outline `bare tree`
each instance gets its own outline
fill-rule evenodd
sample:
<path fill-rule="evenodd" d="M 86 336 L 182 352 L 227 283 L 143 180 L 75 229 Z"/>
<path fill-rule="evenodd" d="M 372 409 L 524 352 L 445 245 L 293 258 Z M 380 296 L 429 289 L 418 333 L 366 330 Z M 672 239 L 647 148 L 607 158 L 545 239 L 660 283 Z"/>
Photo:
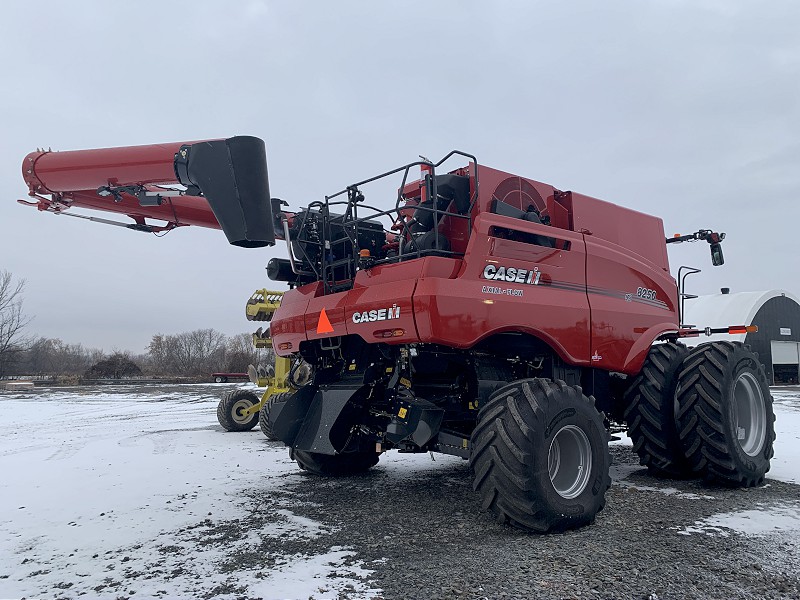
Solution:
<path fill-rule="evenodd" d="M 0 271 L 0 377 L 5 376 L 12 365 L 16 360 L 20 352 L 24 350 L 25 342 L 22 331 L 31 320 L 24 315 L 22 307 L 22 297 L 25 281 L 21 279 L 14 282 L 12 274 L 6 271 Z"/>
<path fill-rule="evenodd" d="M 156 334 L 152 338 L 147 350 L 148 362 L 148 371 L 153 374 L 166 375 L 166 374 L 173 375 L 177 374 L 177 351 L 178 343 L 177 336 L 160 334 Z"/>
<path fill-rule="evenodd" d="M 212 372 L 222 370 L 225 360 L 225 351 L 226 335 L 212 329 L 201 329 L 174 335 L 155 334 L 148 347 L 148 355 L 150 359 L 152 372 L 163 374 L 180 375 L 207 375 Z"/>
<path fill-rule="evenodd" d="M 226 348 L 225 371 L 230 372 L 246 372 L 249 365 L 269 364 L 273 362 L 272 350 L 266 349 L 258 349 L 253 346 L 252 334 L 242 333 L 229 337 Z"/>
<path fill-rule="evenodd" d="M 104 359 L 106 354 L 100 349 L 85 348 L 80 344 L 68 344 L 59 339 L 39 337 L 26 344 L 26 349 L 20 353 L 16 371 L 29 375 L 77 375 L 81 374 L 92 365 Z"/>

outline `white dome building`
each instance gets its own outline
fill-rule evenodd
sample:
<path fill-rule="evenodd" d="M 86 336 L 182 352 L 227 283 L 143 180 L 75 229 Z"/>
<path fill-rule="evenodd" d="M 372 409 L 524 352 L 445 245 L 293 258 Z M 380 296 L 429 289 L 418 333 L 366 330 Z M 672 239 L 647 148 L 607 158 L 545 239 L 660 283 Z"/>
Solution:
<path fill-rule="evenodd" d="M 745 334 L 704 336 L 683 340 L 689 345 L 696 345 L 705 341 L 740 341 L 749 345 L 753 351 L 757 352 L 764 366 L 770 384 L 797 384 L 800 380 L 800 299 L 792 293 L 781 290 L 729 293 L 723 287 L 723 293 L 685 300 L 683 323 L 700 328 L 711 327 L 726 327 L 732 325 L 757 325 L 759 331 Z"/>

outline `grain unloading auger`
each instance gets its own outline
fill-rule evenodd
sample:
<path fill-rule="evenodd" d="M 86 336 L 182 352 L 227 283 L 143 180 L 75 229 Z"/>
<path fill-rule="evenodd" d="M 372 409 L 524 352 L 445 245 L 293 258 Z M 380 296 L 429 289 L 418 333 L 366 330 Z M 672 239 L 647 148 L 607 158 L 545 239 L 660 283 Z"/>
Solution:
<path fill-rule="evenodd" d="M 269 339 L 277 355 L 293 361 L 284 371 L 288 389 L 261 407 L 264 433 L 285 443 L 301 468 L 318 475 L 347 475 L 371 469 L 386 451 L 443 453 L 468 458 L 482 505 L 502 522 L 534 532 L 558 531 L 591 523 L 603 507 L 610 482 L 607 428 L 612 420 L 625 421 L 641 463 L 658 476 L 700 476 L 735 487 L 761 484 L 769 467 L 774 438 L 774 413 L 763 367 L 750 349 L 735 342 L 710 342 L 689 350 L 680 339 L 723 331 L 682 326 L 678 286 L 669 269 L 666 243 L 703 240 L 710 244 L 713 264 L 722 264 L 721 235 L 708 229 L 666 240 L 661 219 L 594 198 L 484 166 L 473 156 L 455 151 L 436 163 L 423 159 L 351 185 L 293 214 L 282 211 L 282 202 L 269 196 L 262 144 L 248 137 L 159 147 L 154 163 L 129 164 L 122 148 L 113 167 L 88 153 L 71 163 L 44 169 L 53 155 L 31 155 L 26 180 L 42 209 L 62 212 L 67 205 L 113 210 L 133 217 L 135 228 L 146 228 L 156 206 L 170 229 L 187 223 L 177 206 L 199 210 L 205 201 L 232 244 L 257 247 L 271 244 L 278 233 L 286 241 L 289 258 L 269 260 L 268 276 L 291 287 L 279 298 L 256 292 L 248 305 L 248 317 L 270 319 Z M 375 182 L 394 175 L 403 178 L 388 210 L 367 202 L 365 192 Z M 254 425 L 255 396 L 229 402 L 244 428 Z M 469 163 L 446 173 L 437 172 L 445 161 L 457 157 Z M 176 182 L 183 186 L 176 197 L 158 192 Z M 421 169 L 419 180 L 408 179 L 411 168 Z M 49 178 L 76 177 L 59 185 Z M 745 325 L 723 329 L 742 333 Z"/>
<path fill-rule="evenodd" d="M 222 229 L 231 244 L 244 247 L 260 247 L 274 245 L 275 239 L 271 209 L 264 142 L 256 137 L 239 136 L 228 139 L 61 152 L 39 151 L 28 154 L 23 161 L 23 177 L 35 202 L 19 200 L 23 204 L 35 206 L 41 211 L 72 216 L 81 216 L 67 211 L 73 208 L 97 210 L 128 215 L 134 223 L 127 223 L 83 216 L 91 220 L 146 232 L 160 233 L 182 226 L 194 225 Z M 161 221 L 165 224 L 148 223 L 147 219 Z"/>
<path fill-rule="evenodd" d="M 264 142 L 256 137 L 240 136 L 227 139 L 60 152 L 38 150 L 26 156 L 22 167 L 24 180 L 34 201 L 18 200 L 22 204 L 58 215 L 70 216 L 144 232 L 162 234 L 179 227 L 194 226 L 222 229 L 231 244 L 248 248 L 271 246 L 275 241 Z M 291 369 L 291 360 L 277 356 L 274 365 L 260 366 L 250 379 L 266 390 L 260 400 L 251 392 L 237 390 L 225 396 L 220 403 L 217 414 L 221 424 L 228 430 L 251 429 L 258 417 L 259 410 L 270 396 L 288 390 L 286 381 Z M 247 320 L 268 321 L 279 304 L 283 293 L 259 290 L 246 303 Z M 73 209 L 96 210 L 124 215 L 130 218 L 132 223 L 81 214 Z M 253 339 L 257 347 L 271 347 L 271 341 L 261 327 Z"/>

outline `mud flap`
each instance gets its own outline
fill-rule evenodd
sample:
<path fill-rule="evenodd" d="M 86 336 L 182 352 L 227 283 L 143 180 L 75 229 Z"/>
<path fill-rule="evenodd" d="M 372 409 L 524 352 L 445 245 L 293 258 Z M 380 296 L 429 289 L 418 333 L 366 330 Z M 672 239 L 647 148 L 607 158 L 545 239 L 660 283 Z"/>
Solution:
<path fill-rule="evenodd" d="M 361 411 L 354 399 L 354 389 L 328 389 L 319 392 L 315 395 L 303 424 L 293 444 L 295 449 L 317 453 L 331 455 L 341 452 L 347 444 L 353 425 L 357 423 Z"/>
<path fill-rule="evenodd" d="M 275 438 L 289 446 L 293 444 L 302 426 L 314 398 L 318 391 L 317 386 L 307 385 L 285 399 L 274 402 L 269 413 L 269 418 Z"/>
<path fill-rule="evenodd" d="M 358 423 L 365 410 L 362 400 L 367 392 L 366 388 L 341 387 L 321 389 L 311 384 L 302 388 L 285 402 L 273 404 L 270 417 L 273 422 L 273 432 L 277 438 L 295 449 L 328 455 L 335 455 L 344 450 L 350 440 L 353 426 Z"/>

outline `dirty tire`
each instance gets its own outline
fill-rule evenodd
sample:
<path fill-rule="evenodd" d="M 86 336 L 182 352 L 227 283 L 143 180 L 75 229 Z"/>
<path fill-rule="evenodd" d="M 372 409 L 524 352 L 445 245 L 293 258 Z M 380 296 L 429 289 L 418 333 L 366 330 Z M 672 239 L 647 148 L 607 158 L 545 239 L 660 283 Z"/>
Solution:
<path fill-rule="evenodd" d="M 743 344 L 736 342 L 715 342 L 698 345 L 684 360 L 680 375 L 677 395 L 679 433 L 687 459 L 694 470 L 706 478 L 730 486 L 750 487 L 761 484 L 770 466 L 775 438 L 773 405 L 764 370 L 756 354 Z"/>
<path fill-rule="evenodd" d="M 606 490 L 610 487 L 608 437 L 603 424 L 604 416 L 595 409 L 593 399 L 585 397 L 579 387 L 546 379 L 523 379 L 498 389 L 480 410 L 477 426 L 472 435 L 470 447 L 470 465 L 474 475 L 473 487 L 481 496 L 482 508 L 493 513 L 497 520 L 523 530 L 539 533 L 553 532 L 576 528 L 593 522 L 597 513 L 604 507 Z"/>
<path fill-rule="evenodd" d="M 259 411 L 247 416 L 242 415 L 241 412 L 246 409 L 257 404 L 260 400 L 256 394 L 248 390 L 237 389 L 227 393 L 219 403 L 217 411 L 217 418 L 221 426 L 228 431 L 247 431 L 252 429 L 258 423 L 259 417 Z"/>
<path fill-rule="evenodd" d="M 296 460 L 301 469 L 320 476 L 342 476 L 351 475 L 367 471 L 378 463 L 380 455 L 374 452 L 349 452 L 336 455 L 328 455 L 293 449 L 289 449 L 289 457 Z"/>
<path fill-rule="evenodd" d="M 640 372 L 632 381 L 624 396 L 625 411 L 624 417 L 628 427 L 628 434 L 632 441 L 634 451 L 638 454 L 641 465 L 646 466 L 651 473 L 658 476 L 679 478 L 690 477 L 694 474 L 685 457 L 677 428 L 675 395 L 679 370 L 684 357 L 690 352 L 684 345 L 672 343 L 656 344 L 651 348 Z"/>
<path fill-rule="evenodd" d="M 265 437 L 270 441 L 278 441 L 278 439 L 273 432 L 272 425 L 269 420 L 270 411 L 275 402 L 282 401 L 292 395 L 292 392 L 284 392 L 271 395 L 259 411 L 259 415 L 258 422 L 261 430 Z"/>

